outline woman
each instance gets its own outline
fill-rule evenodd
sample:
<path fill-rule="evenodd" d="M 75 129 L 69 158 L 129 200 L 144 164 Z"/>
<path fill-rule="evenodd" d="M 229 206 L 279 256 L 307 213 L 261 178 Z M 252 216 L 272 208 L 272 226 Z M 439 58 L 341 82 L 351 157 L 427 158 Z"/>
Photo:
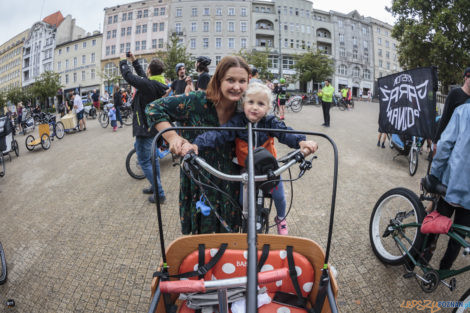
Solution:
<path fill-rule="evenodd" d="M 119 87 L 119 85 L 115 85 L 114 92 L 113 96 L 114 106 L 116 110 L 116 118 L 120 123 L 119 129 L 120 128 L 124 127 L 123 126 L 122 118 L 120 113 L 120 109 L 123 103 L 122 102 L 122 96 L 121 91 Z"/>
<path fill-rule="evenodd" d="M 250 70 L 248 65 L 242 58 L 235 56 L 227 56 L 220 61 L 206 91 L 198 91 L 176 97 L 168 97 L 159 99 L 149 104 L 146 109 L 149 125 L 160 131 L 171 126 L 169 122 L 178 121 L 184 126 L 219 126 L 226 123 L 235 114 L 238 103 L 247 87 L 248 83 Z M 206 217 L 196 213 L 196 203 L 200 197 L 200 193 L 196 185 L 182 173 L 180 173 L 180 193 L 179 197 L 180 215 L 183 234 L 198 233 L 226 232 L 213 213 Z M 203 152 L 199 155 L 217 169 L 228 174 L 239 174 L 239 167 L 232 162 L 234 155 L 234 143 L 228 143 L 208 152 Z M 233 232 L 237 232 L 241 222 L 241 213 L 228 199 L 219 192 L 206 189 L 206 195 L 213 206 L 227 223 Z M 174 131 L 166 132 L 163 136 L 170 145 L 170 149 L 173 153 L 180 154 L 183 143 L 191 141 L 199 135 L 202 131 L 183 132 L 181 137 Z M 211 177 L 212 181 L 235 200 L 239 198 L 239 183 L 227 182 Z"/>

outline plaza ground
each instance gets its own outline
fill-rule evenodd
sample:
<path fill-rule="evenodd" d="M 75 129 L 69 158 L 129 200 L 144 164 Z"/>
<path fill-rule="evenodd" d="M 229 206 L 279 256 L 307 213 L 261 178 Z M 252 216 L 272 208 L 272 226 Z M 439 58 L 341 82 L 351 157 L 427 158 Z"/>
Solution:
<path fill-rule="evenodd" d="M 27 151 L 24 144 L 25 135 L 16 136 L 20 146 L 20 157 L 6 163 L 7 169 L 6 176 L 0 179 L 0 239 L 6 251 L 9 274 L 7 284 L 0 286 L 0 312 L 147 312 L 150 299 L 150 284 L 160 256 L 155 206 L 149 203 L 141 191 L 148 183 L 135 180 L 128 175 L 125 168 L 125 158 L 133 143 L 131 128 L 126 127 L 113 134 L 110 128 L 102 129 L 96 120 L 88 120 L 87 131 L 66 136 L 61 140 L 53 141 L 50 150 L 44 151 L 39 148 L 32 152 Z M 337 109 L 331 110 L 331 128 L 323 128 L 321 107 L 307 106 L 299 113 L 287 113 L 286 120 L 288 125 L 300 130 L 325 132 L 337 143 L 339 154 L 339 177 L 333 243 L 330 262 L 338 271 L 339 296 L 338 301 L 340 312 L 414 312 L 400 307 L 404 300 L 424 300 L 443 301 L 458 300 L 469 286 L 470 273 L 457 276 L 457 291 L 451 292 L 441 284 L 433 294 L 425 294 L 414 279 L 403 279 L 403 267 L 386 267 L 375 257 L 370 246 L 368 231 L 371 211 L 379 197 L 389 189 L 402 186 L 419 193 L 419 181 L 425 174 L 427 164 L 424 154 L 420 156 L 418 173 L 413 177 L 409 177 L 406 158 L 400 156 L 393 161 L 394 151 L 376 147 L 378 111 L 378 103 L 358 102 L 354 110 L 341 112 Z M 318 159 L 314 161 L 313 168 L 299 181 L 294 183 L 294 202 L 288 221 L 290 235 L 311 238 L 325 248 L 326 243 L 333 174 L 333 155 L 331 147 L 324 138 L 315 138 L 319 144 Z M 179 168 L 171 166 L 171 157 L 161 161 L 162 181 L 168 199 L 163 208 L 164 229 L 167 243 L 180 236 L 179 216 L 177 204 L 179 181 Z M 441 238 L 432 264 L 438 264 L 447 243 L 447 239 Z M 6 309 L 5 300 L 15 299 L 16 308 Z M 459 256 L 456 266 L 468 264 L 469 260 Z M 280 156 L 288 150 L 279 145 Z"/>

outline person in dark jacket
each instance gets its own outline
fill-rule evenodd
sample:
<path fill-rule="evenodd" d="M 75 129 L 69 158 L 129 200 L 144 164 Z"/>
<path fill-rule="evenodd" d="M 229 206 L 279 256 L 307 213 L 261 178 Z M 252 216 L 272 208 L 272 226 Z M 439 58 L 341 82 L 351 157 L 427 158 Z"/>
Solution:
<path fill-rule="evenodd" d="M 134 145 L 139 163 L 146 177 L 152 186 L 143 190 L 143 194 L 150 194 L 149 201 L 153 203 L 155 202 L 153 181 L 151 159 L 151 148 L 153 139 L 158 131 L 154 128 L 150 129 L 147 123 L 145 112 L 146 105 L 151 102 L 162 97 L 168 88 L 164 83 L 164 79 L 162 75 L 164 68 L 163 62 L 156 58 L 151 61 L 147 69 L 146 74 L 133 54 L 129 51 L 128 58 L 131 62 L 137 75 L 133 74 L 127 62 L 126 54 L 121 54 L 120 68 L 121 74 L 128 84 L 136 88 L 133 100 L 133 134 L 136 138 Z M 160 180 L 160 176 L 159 163 L 157 158 L 156 162 L 157 190 L 159 195 L 160 203 L 165 202 L 165 195 Z"/>
<path fill-rule="evenodd" d="M 120 90 L 119 85 L 115 85 L 114 89 L 113 98 L 114 106 L 116 113 L 116 121 L 119 121 L 120 123 L 119 129 L 123 127 L 123 123 L 120 111 L 120 109 L 122 105 L 122 95 Z"/>

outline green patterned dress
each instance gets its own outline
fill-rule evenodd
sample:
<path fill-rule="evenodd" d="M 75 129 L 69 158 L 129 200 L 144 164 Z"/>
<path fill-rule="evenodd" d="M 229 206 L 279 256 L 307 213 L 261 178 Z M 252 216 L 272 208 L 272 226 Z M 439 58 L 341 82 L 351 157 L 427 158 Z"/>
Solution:
<path fill-rule="evenodd" d="M 171 122 L 178 121 L 181 126 L 199 126 L 216 127 L 220 126 L 214 104 L 206 98 L 205 92 L 197 91 L 175 97 L 167 97 L 156 100 L 147 105 L 146 112 L 148 123 L 151 127 L 160 122 L 166 121 Z M 213 212 L 208 216 L 204 216 L 196 211 L 196 203 L 200 197 L 200 192 L 197 185 L 180 170 L 180 186 L 179 203 L 182 234 L 191 234 L 221 232 L 227 232 Z M 215 168 L 227 174 L 240 174 L 240 168 L 232 162 L 235 153 L 235 143 L 228 143 L 213 150 L 202 151 L 198 154 Z M 218 192 L 211 189 L 205 188 L 206 194 L 213 207 L 227 223 L 233 232 L 238 232 L 241 222 L 241 210 L 233 205 L 227 197 Z M 240 186 L 239 182 L 227 182 L 211 176 L 207 173 L 204 173 L 220 188 L 231 197 L 238 204 Z M 191 143 L 203 131 L 186 131 L 181 135 Z"/>

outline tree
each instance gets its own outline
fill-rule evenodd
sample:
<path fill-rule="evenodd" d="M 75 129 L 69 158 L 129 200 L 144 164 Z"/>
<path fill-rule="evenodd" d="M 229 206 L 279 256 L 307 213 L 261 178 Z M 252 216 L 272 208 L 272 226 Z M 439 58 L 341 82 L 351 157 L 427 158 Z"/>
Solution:
<path fill-rule="evenodd" d="M 102 79 L 105 86 L 105 90 L 109 93 L 111 93 L 111 86 L 119 82 L 122 78 L 122 77 L 119 73 L 117 67 L 113 67 L 111 70 L 107 70 L 99 71 L 98 74 Z"/>
<path fill-rule="evenodd" d="M 316 82 L 323 81 L 331 76 L 334 72 L 334 61 L 320 51 L 319 50 L 315 51 L 309 50 L 308 52 L 300 55 L 295 56 L 296 61 L 294 66 L 297 71 L 296 77 L 297 76 L 301 83 L 306 83 L 311 81 Z"/>
<path fill-rule="evenodd" d="M 0 91 L 0 115 L 3 115 L 4 110 L 4 106 L 5 106 L 7 101 L 6 97 L 6 93 L 2 91 Z"/>
<path fill-rule="evenodd" d="M 33 95 L 41 100 L 41 108 L 43 103 L 48 107 L 49 101 L 48 102 L 49 97 L 54 97 L 57 93 L 58 90 L 62 87 L 60 83 L 60 74 L 50 71 L 46 71 L 39 76 L 36 80 L 31 89 Z"/>
<path fill-rule="evenodd" d="M 446 93 L 449 85 L 462 82 L 462 72 L 470 62 L 470 43 L 468 36 L 470 29 L 470 0 L 393 0 L 391 8 L 387 8 L 398 20 L 393 29 L 392 36 L 400 42 L 398 47 L 399 63 L 405 69 L 411 69 L 416 67 L 437 66 L 440 80 Z"/>
<path fill-rule="evenodd" d="M 262 51 L 254 50 L 250 51 L 246 50 L 240 50 L 238 55 L 245 59 L 248 64 L 252 65 L 258 69 L 260 79 L 268 79 L 272 80 L 274 75 L 268 70 L 269 66 L 269 59 L 270 51 L 267 47 L 266 50 Z"/>
<path fill-rule="evenodd" d="M 7 100 L 13 103 L 14 104 L 16 104 L 20 102 L 25 100 L 25 94 L 22 90 L 21 87 L 16 87 L 7 91 L 6 96 Z"/>
<path fill-rule="evenodd" d="M 158 51 L 156 55 L 159 59 L 163 61 L 165 65 L 165 69 L 164 73 L 166 78 L 172 80 L 176 79 L 177 75 L 175 69 L 176 65 L 179 63 L 184 63 L 186 68 L 186 72 L 189 73 L 194 67 L 194 62 L 192 59 L 192 55 L 186 51 L 186 46 L 178 42 L 180 38 L 176 35 L 173 35 L 167 43 L 166 46 L 167 47 L 166 51 Z"/>

